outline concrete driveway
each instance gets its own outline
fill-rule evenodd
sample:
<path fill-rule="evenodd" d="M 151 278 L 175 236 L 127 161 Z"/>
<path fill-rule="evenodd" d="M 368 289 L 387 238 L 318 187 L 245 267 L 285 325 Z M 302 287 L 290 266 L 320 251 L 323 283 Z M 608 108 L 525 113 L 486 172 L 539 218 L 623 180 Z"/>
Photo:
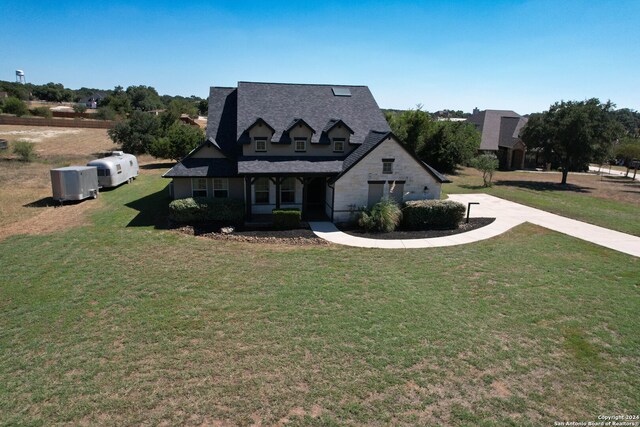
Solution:
<path fill-rule="evenodd" d="M 492 224 L 472 231 L 451 236 L 433 238 L 398 240 L 387 240 L 363 238 L 349 235 L 340 231 L 331 222 L 310 222 L 310 226 L 316 235 L 334 243 L 357 247 L 399 249 L 436 247 L 451 246 L 470 243 L 494 237 L 524 222 L 528 222 L 633 256 L 640 257 L 640 237 L 623 233 L 571 219 L 485 194 L 477 194 L 457 194 L 448 196 L 452 200 L 460 202 L 466 205 L 470 202 L 477 202 L 481 204 L 472 206 L 471 211 L 471 217 L 495 217 L 496 219 Z"/>

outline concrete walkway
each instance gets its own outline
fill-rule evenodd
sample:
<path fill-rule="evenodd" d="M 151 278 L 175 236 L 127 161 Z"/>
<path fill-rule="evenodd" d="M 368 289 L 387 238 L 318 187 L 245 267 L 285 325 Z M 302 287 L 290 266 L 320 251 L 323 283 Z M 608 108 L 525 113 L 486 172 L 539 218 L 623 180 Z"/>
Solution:
<path fill-rule="evenodd" d="M 602 169 L 597 166 L 589 166 L 590 172 L 595 172 L 602 175 L 621 176 L 625 178 L 626 172 L 613 169 L 611 169 L 607 166 L 603 166 Z M 634 174 L 634 170 L 632 168 L 627 175 L 628 179 L 633 179 Z M 635 180 L 640 182 L 640 173 L 637 173 Z"/>
<path fill-rule="evenodd" d="M 449 195 L 450 199 L 467 205 L 468 202 L 477 202 L 481 204 L 471 206 L 471 217 L 496 217 L 495 221 L 487 226 L 467 232 L 449 236 L 433 238 L 394 240 L 371 239 L 353 236 L 339 231 L 331 222 L 309 222 L 311 228 L 316 235 L 333 243 L 356 247 L 397 249 L 443 247 L 470 243 L 494 237 L 524 222 L 528 222 L 627 254 L 640 257 L 640 237 L 615 231 L 557 215 L 485 194 L 461 194 Z"/>

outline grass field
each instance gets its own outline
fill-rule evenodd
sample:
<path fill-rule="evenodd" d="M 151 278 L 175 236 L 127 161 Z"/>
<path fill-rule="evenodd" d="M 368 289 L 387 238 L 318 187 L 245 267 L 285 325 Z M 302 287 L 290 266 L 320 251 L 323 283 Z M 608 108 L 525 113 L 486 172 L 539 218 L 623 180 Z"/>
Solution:
<path fill-rule="evenodd" d="M 481 174 L 473 168 L 463 168 L 459 174 L 450 176 L 453 183 L 443 185 L 442 191 L 447 194 L 482 192 L 568 217 L 635 235 L 640 237 L 640 182 L 622 177 L 604 177 L 588 174 L 569 174 L 567 186 L 559 185 L 561 174 L 556 172 L 539 173 L 523 172 L 497 172 L 494 177 L 494 185 L 489 188 L 483 187 Z"/>
<path fill-rule="evenodd" d="M 634 414 L 640 406 L 640 263 L 638 259 L 526 224 L 488 241 L 458 247 L 400 251 L 369 250 L 332 246 L 290 246 L 213 241 L 162 230 L 167 207 L 167 182 L 158 176 L 170 165 L 143 158 L 143 173 L 134 184 L 101 193 L 100 199 L 56 209 L 45 204 L 50 193 L 48 169 L 57 164 L 80 163 L 113 146 L 104 133 L 39 134 L 34 130 L 1 126 L 0 131 L 41 139 L 36 163 L 26 164 L 3 157 L 0 174 L 0 425 L 285 425 L 552 425 L 554 421 L 596 421 L 600 414 Z M 638 188 L 621 181 L 607 181 L 591 176 L 570 175 L 570 190 L 559 190 L 552 175 L 498 173 L 491 194 L 610 227 L 637 230 Z M 483 191 L 478 173 L 465 169 L 444 192 Z"/>
<path fill-rule="evenodd" d="M 221 242 L 157 230 L 166 209 L 166 182 L 155 173 L 141 176 L 134 184 L 102 193 L 96 208 L 86 212 L 87 223 L 46 236 L 8 236 L 0 245 L 0 425 L 178 425 L 552 425 L 554 421 L 596 421 L 599 414 L 635 414 L 640 406 L 640 264 L 637 259 L 530 225 L 522 225 L 497 238 L 461 247 L 398 251 L 370 250 L 334 246 L 308 247 Z"/>

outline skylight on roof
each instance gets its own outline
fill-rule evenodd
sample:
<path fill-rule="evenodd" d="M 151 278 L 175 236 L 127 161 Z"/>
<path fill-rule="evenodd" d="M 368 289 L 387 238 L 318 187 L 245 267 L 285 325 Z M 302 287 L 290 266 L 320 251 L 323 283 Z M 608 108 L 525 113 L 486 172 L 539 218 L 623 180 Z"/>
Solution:
<path fill-rule="evenodd" d="M 351 92 L 349 88 L 341 87 L 332 87 L 332 89 L 334 96 L 344 96 L 349 97 L 351 96 Z"/>

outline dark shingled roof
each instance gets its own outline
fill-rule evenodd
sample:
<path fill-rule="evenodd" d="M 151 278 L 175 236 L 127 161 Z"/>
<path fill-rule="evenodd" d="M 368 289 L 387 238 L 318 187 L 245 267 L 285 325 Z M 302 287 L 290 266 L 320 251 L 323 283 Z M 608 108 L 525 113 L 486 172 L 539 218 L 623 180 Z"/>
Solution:
<path fill-rule="evenodd" d="M 298 157 L 284 156 L 246 156 L 238 159 L 238 174 L 270 174 L 268 175 L 296 173 L 297 174 L 322 174 L 324 175 L 337 174 L 342 171 L 343 163 L 343 159 L 332 157 L 316 157 L 302 156 Z"/>
<path fill-rule="evenodd" d="M 206 135 L 207 139 L 216 141 L 225 155 L 231 158 L 242 154 L 242 148 L 236 144 L 237 88 L 212 87 L 210 90 L 207 129 Z"/>
<path fill-rule="evenodd" d="M 368 88 L 364 86 L 342 86 L 350 89 L 352 95 L 348 97 L 334 96 L 332 89 L 333 85 L 289 84 L 239 82 L 237 90 L 237 127 L 236 140 L 241 141 L 246 138 L 245 131 L 259 116 L 276 129 L 273 140 L 278 142 L 294 118 L 301 118 L 313 129 L 324 129 L 331 118 L 341 119 L 353 132 L 350 143 L 361 144 L 371 129 L 390 130 L 384 116 Z M 319 142 L 323 132 L 318 132 L 313 135 L 311 143 Z"/>
<path fill-rule="evenodd" d="M 236 161 L 223 158 L 186 158 L 176 164 L 173 168 L 162 176 L 166 178 L 193 177 L 230 177 L 237 176 L 237 166 Z"/>
<path fill-rule="evenodd" d="M 481 132 L 481 141 L 480 150 L 486 150 L 497 151 L 500 146 L 511 148 L 516 144 L 519 138 L 519 132 L 528 120 L 511 110 L 484 110 L 472 115 L 468 119 L 469 122 L 475 124 Z"/>
<path fill-rule="evenodd" d="M 370 131 L 362 145 L 352 152 L 344 161 L 342 172 L 332 181 L 336 181 L 383 141 L 389 137 L 392 137 L 397 140 L 391 131 Z M 398 142 L 398 145 L 408 153 L 432 175 L 439 183 L 452 182 L 445 177 L 433 168 L 420 160 L 408 150 L 406 148 L 402 143 Z"/>

